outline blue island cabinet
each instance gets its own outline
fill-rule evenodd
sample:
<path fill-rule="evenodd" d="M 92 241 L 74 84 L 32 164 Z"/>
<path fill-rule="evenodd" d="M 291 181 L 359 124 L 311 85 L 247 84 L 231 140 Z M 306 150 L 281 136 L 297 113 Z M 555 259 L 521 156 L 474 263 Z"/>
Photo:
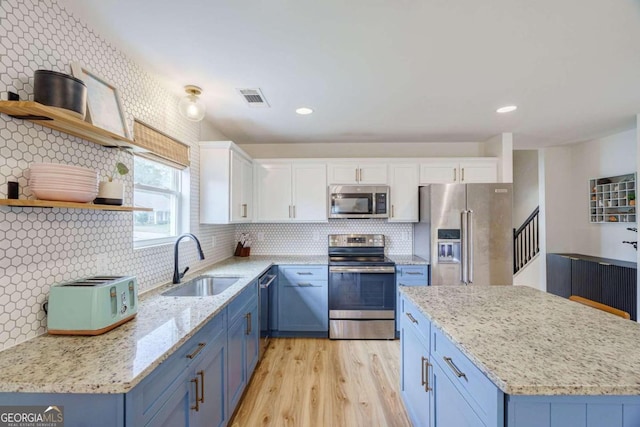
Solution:
<path fill-rule="evenodd" d="M 298 265 L 294 266 L 279 266 L 279 279 L 277 296 L 278 300 L 278 331 L 277 336 L 321 336 L 326 337 L 328 332 L 328 267 L 324 265 L 303 266 Z"/>
<path fill-rule="evenodd" d="M 429 282 L 428 265 L 397 264 L 396 267 L 396 337 L 400 337 L 400 315 L 402 312 L 401 301 L 400 286 L 428 286 Z"/>

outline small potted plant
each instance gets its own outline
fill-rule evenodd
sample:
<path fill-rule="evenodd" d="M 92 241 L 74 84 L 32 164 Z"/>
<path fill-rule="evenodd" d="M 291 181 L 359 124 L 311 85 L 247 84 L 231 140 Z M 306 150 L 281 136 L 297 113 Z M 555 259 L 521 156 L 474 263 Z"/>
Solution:
<path fill-rule="evenodd" d="M 127 166 L 121 162 L 116 162 L 111 175 L 99 183 L 99 190 L 98 195 L 94 202 L 98 204 L 117 205 L 119 206 L 123 204 L 124 194 L 124 185 L 122 181 L 114 180 L 117 175 L 123 176 L 128 174 L 129 170 Z"/>
<path fill-rule="evenodd" d="M 630 192 L 627 196 L 629 203 L 630 206 L 635 206 L 635 192 Z"/>

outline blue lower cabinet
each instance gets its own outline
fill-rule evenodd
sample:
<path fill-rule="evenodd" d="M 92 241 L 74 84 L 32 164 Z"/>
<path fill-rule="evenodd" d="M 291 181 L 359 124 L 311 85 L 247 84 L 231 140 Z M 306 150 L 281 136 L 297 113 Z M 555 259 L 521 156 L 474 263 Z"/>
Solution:
<path fill-rule="evenodd" d="M 403 325 L 401 333 L 401 394 L 409 416 L 414 426 L 429 426 L 430 411 L 431 389 L 430 381 L 429 346 L 424 344 L 412 325 Z"/>
<path fill-rule="evenodd" d="M 182 381 L 180 381 L 171 388 L 170 387 L 168 398 L 163 403 L 158 411 L 151 418 L 148 422 L 143 425 L 146 427 L 174 427 L 191 426 L 195 424 L 191 422 L 191 403 L 193 399 L 190 389 L 190 384 L 185 376 Z M 134 425 L 129 423 L 126 425 Z"/>
<path fill-rule="evenodd" d="M 242 316 L 231 323 L 228 330 L 228 359 L 227 364 L 228 386 L 227 390 L 228 402 L 228 407 L 233 409 L 237 405 L 247 384 L 247 365 L 246 356 L 247 356 L 245 335 L 248 329 L 246 318 Z"/>
<path fill-rule="evenodd" d="M 194 398 L 191 403 L 191 408 L 195 407 L 191 412 L 191 421 L 190 426 L 207 427 L 225 426 L 229 419 L 226 403 L 226 384 L 225 380 L 226 358 L 226 348 L 224 340 L 218 340 L 208 351 L 201 361 L 194 366 L 189 383 L 192 388 Z M 166 424 L 168 426 L 177 424 Z"/>
<path fill-rule="evenodd" d="M 487 426 L 473 410 L 469 404 L 456 388 L 452 381 L 446 375 L 438 363 L 433 363 L 432 368 L 433 368 L 432 385 L 433 389 L 432 414 L 431 427 L 483 427 Z"/>
<path fill-rule="evenodd" d="M 280 266 L 279 271 L 279 279 L 277 296 L 278 300 L 278 332 L 297 332 L 328 333 L 328 266 Z"/>
<path fill-rule="evenodd" d="M 429 284 L 428 265 L 405 265 L 397 264 L 396 269 L 396 336 L 399 337 L 400 331 L 400 323 L 398 319 L 400 313 L 402 312 L 401 307 L 401 301 L 400 286 L 428 286 Z"/>
<path fill-rule="evenodd" d="M 227 371 L 227 404 L 231 414 L 239 402 L 257 364 L 259 355 L 259 340 L 260 330 L 258 313 L 257 282 L 253 282 L 228 307 L 233 308 L 234 318 L 229 317 L 229 325 L 227 337 L 228 348 Z M 245 304 L 240 306 L 241 302 Z"/>

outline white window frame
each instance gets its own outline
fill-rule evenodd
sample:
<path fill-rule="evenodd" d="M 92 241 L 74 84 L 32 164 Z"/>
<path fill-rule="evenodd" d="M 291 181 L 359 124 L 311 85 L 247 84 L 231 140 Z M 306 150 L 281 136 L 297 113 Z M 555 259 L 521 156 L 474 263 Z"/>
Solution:
<path fill-rule="evenodd" d="M 175 168 L 173 187 L 178 189 L 177 191 L 141 184 L 135 183 L 135 170 L 134 173 L 134 183 L 133 188 L 134 192 L 133 197 L 135 206 L 135 194 L 136 190 L 141 190 L 159 194 L 175 196 L 175 210 L 176 234 L 168 237 L 139 240 L 133 240 L 133 245 L 134 249 L 170 244 L 174 244 L 177 238 L 182 234 L 188 231 L 188 227 L 183 218 L 185 209 L 185 205 L 188 205 L 189 198 L 185 196 L 185 188 L 188 188 L 189 178 L 189 173 Z M 141 156 L 144 160 L 158 163 L 168 167 L 172 167 L 161 162 Z M 132 230 L 132 239 L 135 234 L 135 230 Z M 135 220 L 132 226 L 135 227 Z M 154 206 L 144 206 L 152 208 Z"/>

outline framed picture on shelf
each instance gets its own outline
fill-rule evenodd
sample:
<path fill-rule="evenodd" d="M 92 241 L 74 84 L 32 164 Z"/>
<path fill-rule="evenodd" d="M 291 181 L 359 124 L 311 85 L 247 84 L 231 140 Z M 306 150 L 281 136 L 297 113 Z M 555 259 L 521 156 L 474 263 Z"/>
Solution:
<path fill-rule="evenodd" d="M 73 62 L 71 66 L 73 76 L 83 81 L 87 88 L 87 115 L 85 120 L 98 127 L 131 140 L 131 135 L 127 125 L 126 119 L 117 88 L 89 70 L 78 62 Z"/>

